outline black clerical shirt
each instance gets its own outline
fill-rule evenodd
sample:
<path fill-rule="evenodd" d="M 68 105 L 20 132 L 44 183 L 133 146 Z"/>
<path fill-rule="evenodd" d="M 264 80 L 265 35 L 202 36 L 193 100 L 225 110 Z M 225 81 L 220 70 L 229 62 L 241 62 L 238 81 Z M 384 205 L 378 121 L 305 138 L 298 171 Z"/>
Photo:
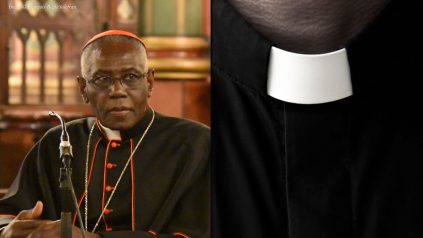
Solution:
<path fill-rule="evenodd" d="M 332 238 L 423 237 L 423 196 L 421 192 L 423 181 L 423 126 L 422 105 L 421 56 L 423 52 L 423 37 L 416 33 L 421 27 L 422 3 L 417 0 L 406 1 L 392 0 L 365 30 L 346 46 L 350 66 L 354 95 L 335 102 L 311 105 L 302 105 L 280 101 L 267 95 L 267 79 L 269 52 L 273 43 L 252 28 L 227 0 L 214 0 L 212 6 L 212 125 L 213 171 L 217 171 L 213 178 L 213 238 L 228 237 Z"/>

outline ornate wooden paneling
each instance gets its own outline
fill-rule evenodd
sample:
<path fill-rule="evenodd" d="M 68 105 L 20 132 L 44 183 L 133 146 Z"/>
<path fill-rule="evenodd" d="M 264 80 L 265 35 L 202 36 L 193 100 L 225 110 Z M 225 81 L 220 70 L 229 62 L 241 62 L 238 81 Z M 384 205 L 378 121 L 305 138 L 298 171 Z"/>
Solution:
<path fill-rule="evenodd" d="M 0 105 L 7 103 L 8 99 L 8 79 L 7 81 L 8 75 L 8 45 L 7 43 L 9 38 L 8 29 L 7 24 L 8 26 L 8 17 L 7 19 L 8 11 L 8 1 L 0 1 L 0 65 L 1 69 L 0 72 Z"/>
<path fill-rule="evenodd" d="M 9 96 L 6 104 L 16 105 L 35 104 L 77 104 L 81 102 L 77 90 L 75 77 L 79 70 L 78 61 L 79 55 L 78 51 L 82 43 L 84 33 L 94 33 L 94 25 L 86 24 L 77 25 L 82 19 L 94 22 L 93 14 L 85 14 L 84 9 L 89 8 L 94 1 L 67 1 L 45 0 L 14 0 L 9 2 L 7 15 L 8 41 L 11 52 L 9 59 L 8 92 Z"/>

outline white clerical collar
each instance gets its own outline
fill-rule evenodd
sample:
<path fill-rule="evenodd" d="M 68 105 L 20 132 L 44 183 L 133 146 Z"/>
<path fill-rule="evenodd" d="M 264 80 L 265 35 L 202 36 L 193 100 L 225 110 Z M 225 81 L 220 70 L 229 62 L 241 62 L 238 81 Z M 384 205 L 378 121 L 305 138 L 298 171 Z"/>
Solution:
<path fill-rule="evenodd" d="M 112 140 L 121 141 L 121 137 L 120 132 L 119 130 L 113 130 L 106 127 L 101 124 L 99 120 L 99 124 L 102 129 L 105 133 L 108 139 L 108 140 Z"/>
<path fill-rule="evenodd" d="M 307 55 L 288 52 L 272 46 L 269 58 L 267 90 L 268 95 L 283 101 L 300 104 L 317 104 L 335 101 L 353 95 L 352 88 L 349 65 L 346 50 L 344 49 L 324 54 Z"/>

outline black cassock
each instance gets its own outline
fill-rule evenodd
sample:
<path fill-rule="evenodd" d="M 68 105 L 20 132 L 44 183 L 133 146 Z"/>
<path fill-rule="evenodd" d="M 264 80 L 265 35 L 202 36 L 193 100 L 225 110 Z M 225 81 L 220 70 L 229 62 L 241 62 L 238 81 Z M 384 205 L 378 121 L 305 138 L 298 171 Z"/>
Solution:
<path fill-rule="evenodd" d="M 120 183 L 97 230 L 103 237 L 202 237 L 206 238 L 210 236 L 210 131 L 208 127 L 191 121 L 165 116 L 157 113 L 154 122 L 137 150 Z M 91 126 L 95 127 L 91 138 L 89 166 L 90 170 L 88 196 L 88 230 L 92 230 L 105 204 L 111 193 L 120 174 L 132 151 L 152 118 L 152 111 L 150 108 L 141 121 L 130 131 L 121 131 L 122 141 L 109 141 L 94 118 L 79 119 L 66 124 L 73 147 L 74 158 L 72 162 L 73 182 L 83 218 L 85 206 L 83 198 L 85 179 L 86 146 Z M 17 215 L 21 210 L 32 208 L 38 199 L 44 202 L 43 219 L 59 219 L 61 208 L 60 194 L 58 189 L 59 169 L 61 165 L 58 148 L 61 130 L 57 127 L 48 131 L 45 135 L 30 151 L 9 191 L 0 202 L 0 214 Z M 13 216 L 0 216 L 0 224 L 8 223 Z"/>
<path fill-rule="evenodd" d="M 350 63 L 354 95 L 334 102 L 314 105 L 300 105 L 277 100 L 267 95 L 266 85 L 268 57 L 272 43 L 253 29 L 226 0 L 214 0 L 212 7 L 212 102 L 213 205 L 212 220 L 214 238 L 229 237 L 255 238 L 262 237 L 287 237 L 291 238 L 336 237 L 423 237 L 423 116 L 422 69 L 423 37 L 417 33 L 421 28 L 423 7 L 420 0 L 390 0 L 380 16 L 346 46 Z"/>

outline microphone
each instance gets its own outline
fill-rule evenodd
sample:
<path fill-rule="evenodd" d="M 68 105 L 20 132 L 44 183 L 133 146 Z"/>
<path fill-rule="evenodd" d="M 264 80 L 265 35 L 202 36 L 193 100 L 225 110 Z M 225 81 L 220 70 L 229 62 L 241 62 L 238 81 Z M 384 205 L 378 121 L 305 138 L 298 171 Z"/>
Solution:
<path fill-rule="evenodd" d="M 62 166 L 64 166 L 60 168 L 60 176 L 59 180 L 60 184 L 59 186 L 63 196 L 62 201 L 61 224 L 61 238 L 72 238 L 72 227 L 71 216 L 72 206 L 74 206 L 77 214 L 78 220 L 83 237 L 85 238 L 85 231 L 81 215 L 74 190 L 71 178 L 72 173 L 71 162 L 73 157 L 72 146 L 70 142 L 69 135 L 64 121 L 60 115 L 52 111 L 49 111 L 49 115 L 52 117 L 57 117 L 60 121 L 62 130 L 60 138 L 60 142 L 59 146 L 60 152 L 60 158 L 62 162 Z"/>
<path fill-rule="evenodd" d="M 49 115 L 53 117 L 57 117 L 60 121 L 62 129 L 62 133 L 61 133 L 59 149 L 60 149 L 60 158 L 69 157 L 65 159 L 68 159 L 73 158 L 72 147 L 69 140 L 69 135 L 64 121 L 60 115 L 52 111 L 49 111 Z M 70 168 L 70 161 L 66 161 L 66 167 Z"/>

